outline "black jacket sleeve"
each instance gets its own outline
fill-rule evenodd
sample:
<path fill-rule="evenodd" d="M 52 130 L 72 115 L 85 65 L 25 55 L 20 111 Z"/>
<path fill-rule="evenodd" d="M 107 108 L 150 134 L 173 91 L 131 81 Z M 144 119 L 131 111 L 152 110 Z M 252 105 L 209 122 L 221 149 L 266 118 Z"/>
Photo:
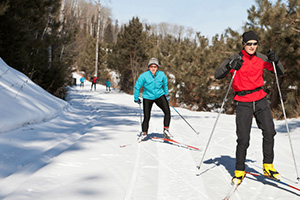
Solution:
<path fill-rule="evenodd" d="M 232 57 L 227 58 L 224 60 L 216 71 L 214 75 L 216 79 L 221 79 L 225 77 L 229 72 L 232 69 L 229 66 L 230 61 L 234 60 L 232 59 L 240 58 L 240 55 L 239 54 L 235 54 L 231 56 Z"/>
<path fill-rule="evenodd" d="M 284 68 L 281 62 L 279 61 L 276 65 L 275 63 L 276 70 L 278 75 L 284 75 Z"/>
<path fill-rule="evenodd" d="M 275 64 L 277 75 L 280 76 L 278 75 L 283 75 L 284 73 L 284 68 L 281 62 L 279 61 Z M 259 57 L 266 62 L 271 62 L 269 61 L 268 60 L 268 59 L 266 55 L 259 53 L 257 53 L 258 58 Z"/>
<path fill-rule="evenodd" d="M 278 75 L 284 75 L 284 68 L 281 62 L 279 61 L 276 65 L 275 63 L 276 70 Z"/>

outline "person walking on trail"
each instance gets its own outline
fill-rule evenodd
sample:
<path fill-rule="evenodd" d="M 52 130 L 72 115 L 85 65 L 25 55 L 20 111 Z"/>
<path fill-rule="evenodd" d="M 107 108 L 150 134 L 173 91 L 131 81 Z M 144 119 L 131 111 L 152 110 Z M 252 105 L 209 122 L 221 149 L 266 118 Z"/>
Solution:
<path fill-rule="evenodd" d="M 80 87 L 84 87 L 84 83 L 86 79 L 85 78 L 83 74 L 82 77 L 80 79 Z"/>
<path fill-rule="evenodd" d="M 110 86 L 111 88 L 111 82 L 107 79 L 105 82 L 106 87 L 106 91 L 111 91 Z"/>
<path fill-rule="evenodd" d="M 267 56 L 256 51 L 259 45 L 258 37 L 254 31 L 248 31 L 243 34 L 242 38 L 243 50 L 239 53 L 235 54 L 224 60 L 215 73 L 215 78 L 220 79 L 224 78 L 229 73 L 235 74 L 232 84 L 232 87 L 235 93 L 234 99 L 236 107 L 236 132 L 237 136 L 236 157 L 236 164 L 234 174 L 232 181 L 233 184 L 240 184 L 245 176 L 245 162 L 247 150 L 249 144 L 252 119 L 254 115 L 258 126 L 262 131 L 263 139 L 263 172 L 265 176 L 280 180 L 280 174 L 273 168 L 274 150 L 274 137 L 276 133 L 269 103 L 266 97 L 267 93 L 263 90 L 262 86 L 264 85 L 263 72 L 264 69 L 274 72 L 273 62 L 275 64 L 276 70 L 278 75 L 283 75 L 284 71 L 283 65 L 282 65 L 274 51 L 268 51 Z"/>
<path fill-rule="evenodd" d="M 93 87 L 94 85 L 94 91 L 96 91 L 96 83 L 98 78 L 95 76 L 94 75 L 91 79 L 92 84 L 91 85 L 91 92 Z"/>
<path fill-rule="evenodd" d="M 158 70 L 159 66 L 159 61 L 154 57 L 149 60 L 148 65 L 148 70 L 139 76 L 135 84 L 134 91 L 134 102 L 140 104 L 142 103 L 139 97 L 140 90 L 143 86 L 143 94 L 142 92 L 143 100 L 143 108 L 144 118 L 142 124 L 141 142 L 147 140 L 147 136 L 151 111 L 154 102 L 164 113 L 164 121 L 163 136 L 169 140 L 171 135 L 170 136 L 169 128 L 171 117 L 169 105 L 168 101 L 170 100 L 169 95 L 167 83 L 167 78 L 164 72 Z"/>

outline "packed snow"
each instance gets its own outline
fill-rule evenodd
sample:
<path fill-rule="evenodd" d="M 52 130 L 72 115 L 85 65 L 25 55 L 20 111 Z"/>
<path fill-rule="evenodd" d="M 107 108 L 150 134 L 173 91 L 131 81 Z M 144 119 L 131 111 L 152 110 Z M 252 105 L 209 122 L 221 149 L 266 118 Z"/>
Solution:
<path fill-rule="evenodd" d="M 175 110 L 171 108 L 171 126 L 170 130 L 176 141 L 199 148 L 199 151 L 190 149 L 184 146 L 161 142 L 150 139 L 142 143 L 137 143 L 137 135 L 140 131 L 140 107 L 133 102 L 133 96 L 114 90 L 107 92 L 104 86 L 97 84 L 97 90 L 90 91 L 90 82 L 86 81 L 84 87 L 79 86 L 80 75 L 73 73 L 79 85 L 68 88 L 67 101 L 61 100 L 51 95 L 35 84 L 28 77 L 6 65 L 4 61 L 0 59 L 0 89 L 1 93 L 0 116 L 0 199 L 11 200 L 90 200 L 116 200 L 120 199 L 127 200 L 216 200 L 223 199 L 231 189 L 231 180 L 234 171 L 236 138 L 235 131 L 235 116 L 221 114 L 199 171 L 197 167 L 202 157 L 218 113 L 208 112 L 196 112 L 177 107 L 176 109 L 199 134 L 198 136 L 178 114 Z M 295 200 L 300 198 L 300 191 L 291 187 L 264 178 L 247 175 L 242 183 L 230 199 L 259 200 Z M 300 189 L 300 184 L 296 183 L 297 176 L 284 119 L 280 121 L 275 120 L 277 133 L 276 137 L 274 166 L 284 177 L 281 181 Z M 249 146 L 246 164 L 246 170 L 251 172 L 262 173 L 262 139 L 261 132 L 253 119 L 250 148 Z M 298 168 L 300 172 L 300 119 L 288 119 L 289 128 Z M 158 107 L 154 105 L 150 122 L 149 135 L 153 137 L 162 137 L 163 113 Z"/>

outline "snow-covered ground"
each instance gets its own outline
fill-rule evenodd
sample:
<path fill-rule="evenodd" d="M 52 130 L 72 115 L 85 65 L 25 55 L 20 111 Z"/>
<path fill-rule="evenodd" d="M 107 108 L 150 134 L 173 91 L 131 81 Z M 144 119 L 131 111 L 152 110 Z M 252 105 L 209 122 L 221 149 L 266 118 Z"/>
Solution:
<path fill-rule="evenodd" d="M 139 106 L 133 102 L 133 96 L 115 91 L 107 93 L 104 86 L 97 85 L 97 91 L 90 91 L 90 83 L 86 82 L 84 88 L 76 87 L 70 87 L 67 103 L 50 95 L 30 81 L 27 77 L 7 66 L 4 62 L 0 59 L 0 86 L 1 96 L 0 111 L 0 199 L 29 200 L 94 200 L 98 199 L 113 200 L 175 200 L 179 199 L 186 200 L 196 199 L 201 200 L 219 200 L 225 197 L 231 187 L 230 182 L 233 174 L 235 162 L 235 116 L 221 114 L 206 155 L 200 170 L 195 167 L 199 164 L 218 113 L 195 112 L 180 108 L 175 108 L 200 134 L 196 135 L 193 131 L 172 108 L 171 132 L 175 140 L 200 148 L 200 152 L 171 144 L 149 140 L 138 144 L 136 140 L 140 129 L 139 114 Z M 230 199 L 259 200 L 295 200 L 300 198 L 300 192 L 290 187 L 269 180 L 265 178 L 248 175 Z M 274 167 L 285 177 L 283 181 L 298 188 L 300 184 L 295 183 L 297 177 L 284 121 L 275 121 L 277 133 L 275 148 L 275 158 Z M 261 172 L 262 162 L 262 137 L 254 119 L 253 124 L 251 141 L 246 162 L 247 171 L 256 172 Z M 288 119 L 297 164 L 300 166 L 300 119 Z M 163 113 L 154 105 L 149 130 L 150 136 L 162 137 Z M 78 80 L 79 75 L 74 74 Z"/>

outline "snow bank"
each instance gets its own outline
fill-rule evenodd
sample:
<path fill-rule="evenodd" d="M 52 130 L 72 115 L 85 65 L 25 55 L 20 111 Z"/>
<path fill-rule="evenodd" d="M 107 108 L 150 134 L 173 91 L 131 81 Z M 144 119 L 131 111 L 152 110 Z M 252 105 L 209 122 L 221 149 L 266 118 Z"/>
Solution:
<path fill-rule="evenodd" d="M 14 69 L 9 66 L 0 58 L 0 96 L 1 94 L 0 103 L 0 119 L 0 133 L 23 126 L 24 124 L 28 124 L 37 122 L 51 118 L 57 115 L 62 109 L 68 105 L 68 103 L 52 95 L 33 82 L 26 76 L 20 72 Z"/>

